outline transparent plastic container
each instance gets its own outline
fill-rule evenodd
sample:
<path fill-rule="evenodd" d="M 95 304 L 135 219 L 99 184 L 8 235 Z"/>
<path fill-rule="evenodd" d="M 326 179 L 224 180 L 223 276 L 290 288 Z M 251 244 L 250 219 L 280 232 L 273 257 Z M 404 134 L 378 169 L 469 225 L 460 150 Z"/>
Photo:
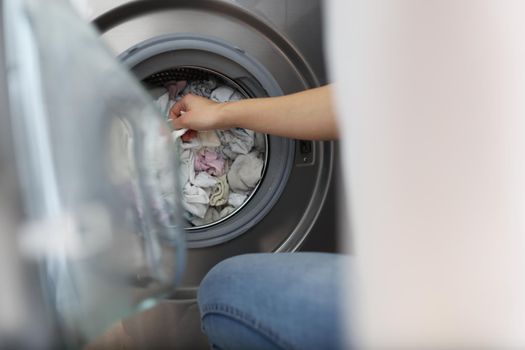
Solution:
<path fill-rule="evenodd" d="M 19 227 L 19 243 L 24 258 L 39 262 L 41 279 L 46 299 L 67 343 L 74 346 L 81 344 L 99 334 L 112 323 L 141 309 L 155 305 L 158 300 L 172 293 L 184 270 L 185 248 L 178 196 L 176 151 L 173 147 L 170 130 L 151 102 L 151 98 L 101 42 L 95 30 L 75 13 L 67 2 L 56 0 L 5 0 L 3 5 L 12 133 L 14 141 L 18 173 L 22 186 L 25 223 Z"/>

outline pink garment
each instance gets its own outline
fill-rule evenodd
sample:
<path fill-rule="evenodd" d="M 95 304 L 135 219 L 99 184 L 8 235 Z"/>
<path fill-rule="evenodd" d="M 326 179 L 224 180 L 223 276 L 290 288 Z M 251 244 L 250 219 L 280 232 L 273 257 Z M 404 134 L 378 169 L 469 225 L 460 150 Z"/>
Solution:
<path fill-rule="evenodd" d="M 180 93 L 185 89 L 187 85 L 187 81 L 171 81 L 167 83 L 166 82 L 165 86 L 169 93 L 169 99 L 175 101 Z"/>
<path fill-rule="evenodd" d="M 205 171 L 212 175 L 217 176 L 222 176 L 226 171 L 226 164 L 224 159 L 221 154 L 215 151 L 207 149 L 201 149 L 197 154 L 195 158 L 195 171 Z"/>

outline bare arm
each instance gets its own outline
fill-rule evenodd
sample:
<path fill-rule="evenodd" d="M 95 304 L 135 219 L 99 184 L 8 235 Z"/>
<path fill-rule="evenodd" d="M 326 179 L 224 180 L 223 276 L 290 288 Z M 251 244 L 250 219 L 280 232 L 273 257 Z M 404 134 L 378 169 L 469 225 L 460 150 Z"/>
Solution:
<path fill-rule="evenodd" d="M 336 139 L 338 135 L 332 100 L 331 86 L 326 86 L 280 97 L 251 99 L 220 104 L 216 103 L 204 98 L 187 95 L 172 108 L 171 115 L 175 129 L 186 128 L 197 130 L 226 129 L 236 127 L 246 128 L 259 132 L 299 139 L 322 140 Z"/>

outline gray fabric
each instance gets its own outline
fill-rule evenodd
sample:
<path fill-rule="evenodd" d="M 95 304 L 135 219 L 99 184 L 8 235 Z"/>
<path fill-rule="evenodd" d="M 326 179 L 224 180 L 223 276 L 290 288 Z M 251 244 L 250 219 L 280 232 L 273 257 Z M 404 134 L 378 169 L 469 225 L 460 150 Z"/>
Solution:
<path fill-rule="evenodd" d="M 257 157 L 258 152 L 253 152 L 246 155 L 239 155 L 234 161 L 228 174 L 228 181 L 232 190 L 236 192 L 247 193 L 253 189 L 261 178 L 263 166 L 263 160 Z"/>

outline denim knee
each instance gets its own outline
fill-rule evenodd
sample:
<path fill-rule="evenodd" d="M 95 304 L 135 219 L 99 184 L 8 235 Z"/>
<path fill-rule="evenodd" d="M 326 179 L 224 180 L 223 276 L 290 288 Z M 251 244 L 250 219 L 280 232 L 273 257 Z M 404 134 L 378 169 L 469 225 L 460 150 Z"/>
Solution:
<path fill-rule="evenodd" d="M 198 303 L 206 334 L 211 338 L 225 335 L 246 339 L 245 335 L 251 332 L 254 338 L 269 340 L 279 348 L 290 349 L 317 349 L 321 348 L 334 349 L 344 348 L 341 344 L 340 302 L 342 278 L 341 269 L 343 257 L 332 254 L 310 253 L 277 253 L 275 254 L 251 254 L 234 257 L 221 262 L 210 271 L 202 282 L 198 294 Z M 237 335 L 227 329 L 224 324 L 238 325 L 235 329 Z"/>
<path fill-rule="evenodd" d="M 208 336 L 213 348 L 222 349 L 287 349 L 292 348 L 280 338 L 279 334 L 266 325 L 245 306 L 252 303 L 253 299 L 247 296 L 247 285 L 249 285 L 250 269 L 245 264 L 252 259 L 257 260 L 261 254 L 249 254 L 230 258 L 216 265 L 206 276 L 202 282 L 198 292 L 198 303 L 201 315 L 203 332 Z"/>

